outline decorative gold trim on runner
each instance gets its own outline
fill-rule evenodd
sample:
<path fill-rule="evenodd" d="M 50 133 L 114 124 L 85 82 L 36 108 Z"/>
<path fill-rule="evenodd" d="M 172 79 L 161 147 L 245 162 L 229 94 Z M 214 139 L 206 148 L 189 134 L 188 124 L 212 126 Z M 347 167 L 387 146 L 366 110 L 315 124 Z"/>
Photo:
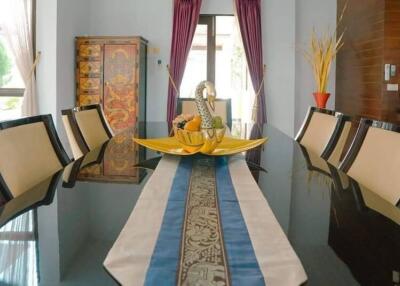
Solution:
<path fill-rule="evenodd" d="M 185 209 L 185 215 L 182 233 L 181 248 L 177 285 L 230 285 L 226 255 L 224 246 L 216 186 L 215 162 L 214 158 L 196 158 L 194 160 Z"/>

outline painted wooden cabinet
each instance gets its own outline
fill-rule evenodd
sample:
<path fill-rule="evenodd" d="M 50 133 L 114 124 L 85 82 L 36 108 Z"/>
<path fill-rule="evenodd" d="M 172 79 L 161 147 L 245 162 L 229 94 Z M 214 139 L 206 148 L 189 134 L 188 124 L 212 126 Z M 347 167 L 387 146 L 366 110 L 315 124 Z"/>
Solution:
<path fill-rule="evenodd" d="M 105 115 L 112 129 L 116 134 L 126 129 L 134 126 L 139 122 L 145 122 L 146 118 L 146 65 L 147 41 L 140 37 L 76 37 L 76 104 L 79 106 L 100 103 L 103 107 Z"/>

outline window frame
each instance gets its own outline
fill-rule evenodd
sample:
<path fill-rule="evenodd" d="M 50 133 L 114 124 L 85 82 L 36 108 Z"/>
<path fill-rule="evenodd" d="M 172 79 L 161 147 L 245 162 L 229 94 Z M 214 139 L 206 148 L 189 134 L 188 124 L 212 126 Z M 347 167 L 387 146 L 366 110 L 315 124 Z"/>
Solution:
<path fill-rule="evenodd" d="M 233 14 L 201 14 L 197 25 L 207 25 L 207 80 L 215 83 L 216 73 L 216 54 L 217 50 L 216 43 L 216 17 L 223 16 L 229 16 L 233 17 Z"/>
<path fill-rule="evenodd" d="M 207 27 L 207 80 L 213 82 L 215 82 L 215 68 L 216 46 L 216 24 L 215 26 L 216 15 L 200 15 L 199 20 L 197 25 L 206 25 Z"/>

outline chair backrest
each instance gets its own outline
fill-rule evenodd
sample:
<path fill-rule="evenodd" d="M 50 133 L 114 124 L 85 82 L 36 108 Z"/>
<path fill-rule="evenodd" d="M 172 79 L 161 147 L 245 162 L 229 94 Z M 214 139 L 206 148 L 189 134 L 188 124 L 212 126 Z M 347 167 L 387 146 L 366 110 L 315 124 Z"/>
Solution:
<path fill-rule="evenodd" d="M 366 119 L 362 119 L 354 139 L 349 150 L 339 168 L 364 186 L 375 192 L 393 205 L 399 204 L 400 196 L 400 178 L 399 174 L 400 166 L 400 126 L 389 123 Z"/>
<path fill-rule="evenodd" d="M 299 132 L 295 139 L 301 144 L 306 147 L 311 151 L 317 154 L 334 165 L 338 165 L 344 147 L 351 127 L 351 118 L 341 113 L 335 111 L 310 107 L 308 111 L 307 115 Z"/>
<path fill-rule="evenodd" d="M 101 106 L 97 104 L 98 105 L 91 105 L 79 107 L 62 111 L 62 116 L 64 125 L 73 154 L 75 159 L 82 157 L 82 155 L 100 146 L 114 136 L 106 120 Z"/>
<path fill-rule="evenodd" d="M 75 160 L 81 157 L 86 153 L 89 151 L 83 139 L 79 133 L 77 126 L 74 126 L 75 122 L 74 122 L 72 113 L 68 114 L 62 113 L 62 119 L 64 127 L 67 137 L 73 156 Z"/>
<path fill-rule="evenodd" d="M 227 125 L 231 130 L 232 126 L 232 114 L 231 99 L 215 99 L 215 111 L 209 110 L 213 116 L 221 116 L 223 123 Z M 178 98 L 177 113 L 179 114 L 183 113 L 186 114 L 198 114 L 196 103 L 194 98 Z"/>
<path fill-rule="evenodd" d="M 10 121 L 0 122 L 0 187 L 3 194 L 8 200 L 17 197 L 55 173 L 60 170 L 69 163 L 69 159 L 57 135 L 51 115 L 41 115 L 39 116 L 29 117 Z"/>

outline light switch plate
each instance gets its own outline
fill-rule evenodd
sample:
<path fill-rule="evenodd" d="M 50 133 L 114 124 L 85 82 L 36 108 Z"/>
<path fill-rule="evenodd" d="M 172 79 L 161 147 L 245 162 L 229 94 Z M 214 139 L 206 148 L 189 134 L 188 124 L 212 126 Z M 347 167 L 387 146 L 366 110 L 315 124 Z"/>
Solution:
<path fill-rule="evenodd" d="M 399 85 L 397 84 L 387 84 L 387 91 L 399 91 Z"/>
<path fill-rule="evenodd" d="M 385 81 L 389 81 L 390 79 L 390 73 L 391 65 L 389 64 L 385 64 L 384 67 L 384 79 Z"/>

